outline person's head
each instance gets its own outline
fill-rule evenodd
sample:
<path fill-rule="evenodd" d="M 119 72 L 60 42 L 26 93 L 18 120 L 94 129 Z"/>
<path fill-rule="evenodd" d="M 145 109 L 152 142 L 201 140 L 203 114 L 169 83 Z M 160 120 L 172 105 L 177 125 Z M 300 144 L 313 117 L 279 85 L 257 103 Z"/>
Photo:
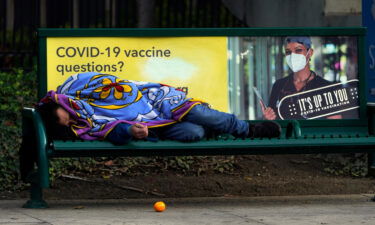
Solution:
<path fill-rule="evenodd" d="M 306 68 L 306 67 L 309 68 L 309 63 L 308 63 L 311 58 L 313 54 L 313 50 L 311 47 L 312 42 L 311 41 L 310 37 L 302 36 L 291 36 L 285 38 L 285 42 L 284 46 L 286 58 L 286 61 L 288 65 L 293 72 L 298 72 Z"/>
<path fill-rule="evenodd" d="M 41 116 L 47 128 L 49 128 L 60 125 L 60 126 L 64 126 L 68 127 L 70 124 L 70 114 L 62 107 L 58 104 L 54 102 L 50 102 L 44 103 L 41 105 L 37 107 L 37 109 Z"/>

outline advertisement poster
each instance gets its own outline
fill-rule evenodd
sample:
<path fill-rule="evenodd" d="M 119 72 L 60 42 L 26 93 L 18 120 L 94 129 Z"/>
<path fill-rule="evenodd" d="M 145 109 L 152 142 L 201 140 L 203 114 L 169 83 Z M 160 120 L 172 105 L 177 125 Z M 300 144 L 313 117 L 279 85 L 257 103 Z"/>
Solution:
<path fill-rule="evenodd" d="M 218 110 L 233 113 L 241 119 L 256 119 L 279 120 L 294 119 L 301 120 L 324 119 L 359 119 L 359 95 L 358 68 L 358 38 L 354 36 L 234 36 L 227 37 L 219 36 L 217 37 L 113 37 L 63 37 L 47 38 L 47 59 L 48 89 L 55 89 L 71 75 L 86 72 L 96 72 L 115 75 L 123 79 L 135 81 L 142 81 L 166 84 L 180 89 L 187 93 L 188 97 L 203 100 Z"/>
<path fill-rule="evenodd" d="M 205 101 L 216 109 L 223 111 L 229 111 L 228 92 L 227 53 L 227 37 L 139 37 L 135 38 L 121 37 L 48 37 L 47 42 L 47 56 L 48 90 L 54 90 L 70 76 L 74 74 L 88 72 L 97 72 L 114 75 L 127 80 L 142 81 L 166 84 L 180 89 L 187 93 L 188 97 Z"/>
<path fill-rule="evenodd" d="M 359 119 L 359 103 L 358 60 L 358 39 L 354 36 L 292 36 L 280 37 L 270 36 L 268 37 L 229 37 L 229 44 L 230 57 L 229 62 L 230 83 L 234 86 L 233 90 L 241 90 L 231 93 L 231 109 L 243 118 L 250 119 L 284 120 L 289 119 L 305 120 L 318 119 Z"/>

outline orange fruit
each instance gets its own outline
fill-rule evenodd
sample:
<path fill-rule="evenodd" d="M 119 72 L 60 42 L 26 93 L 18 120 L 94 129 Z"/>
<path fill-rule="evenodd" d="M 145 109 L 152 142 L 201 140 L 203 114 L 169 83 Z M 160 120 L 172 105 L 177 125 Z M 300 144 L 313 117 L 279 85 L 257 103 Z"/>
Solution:
<path fill-rule="evenodd" d="M 153 206 L 155 211 L 158 212 L 163 212 L 166 208 L 166 206 L 164 202 L 163 201 L 159 201 L 153 204 L 155 205 Z"/>

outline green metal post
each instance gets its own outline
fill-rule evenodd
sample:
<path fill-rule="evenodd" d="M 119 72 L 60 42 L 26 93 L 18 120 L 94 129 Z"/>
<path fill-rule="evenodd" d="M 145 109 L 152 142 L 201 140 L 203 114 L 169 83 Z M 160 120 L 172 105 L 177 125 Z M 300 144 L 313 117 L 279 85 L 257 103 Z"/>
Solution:
<path fill-rule="evenodd" d="M 34 126 L 36 131 L 37 141 L 37 145 L 38 159 L 37 163 L 38 169 L 38 174 L 40 187 L 47 188 L 49 187 L 49 162 L 47 152 L 47 143 L 48 145 L 46 131 L 42 120 L 39 114 L 34 109 Z"/>
<path fill-rule="evenodd" d="M 30 200 L 27 201 L 23 206 L 23 208 L 29 208 L 36 209 L 43 208 L 47 208 L 49 207 L 47 203 L 43 200 L 43 190 L 39 185 L 38 183 L 34 182 L 31 183 L 30 192 Z"/>
<path fill-rule="evenodd" d="M 291 120 L 287 125 L 286 134 L 286 138 L 292 138 L 292 137 L 297 139 L 298 138 L 302 136 L 302 133 L 300 123 L 296 120 Z"/>

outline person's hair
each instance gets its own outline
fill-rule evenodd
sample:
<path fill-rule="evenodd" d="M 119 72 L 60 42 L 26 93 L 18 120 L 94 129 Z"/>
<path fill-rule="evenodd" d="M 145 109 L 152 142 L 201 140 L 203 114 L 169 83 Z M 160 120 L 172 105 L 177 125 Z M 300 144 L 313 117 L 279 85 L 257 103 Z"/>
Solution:
<path fill-rule="evenodd" d="M 44 123 L 45 123 L 45 126 L 53 125 L 54 124 L 58 124 L 59 119 L 56 112 L 56 110 L 61 106 L 54 102 L 50 102 L 46 103 L 41 104 L 43 105 L 38 105 L 36 108 L 37 110 L 40 114 Z"/>
<path fill-rule="evenodd" d="M 47 135 L 49 138 L 56 139 L 69 139 L 75 137 L 75 136 L 72 132 L 69 127 L 66 127 L 59 124 L 59 118 L 57 115 L 57 109 L 61 107 L 60 105 L 56 103 L 51 101 L 52 102 L 47 102 L 40 105 L 36 106 L 36 109 L 39 113 L 42 119 L 46 129 Z"/>

